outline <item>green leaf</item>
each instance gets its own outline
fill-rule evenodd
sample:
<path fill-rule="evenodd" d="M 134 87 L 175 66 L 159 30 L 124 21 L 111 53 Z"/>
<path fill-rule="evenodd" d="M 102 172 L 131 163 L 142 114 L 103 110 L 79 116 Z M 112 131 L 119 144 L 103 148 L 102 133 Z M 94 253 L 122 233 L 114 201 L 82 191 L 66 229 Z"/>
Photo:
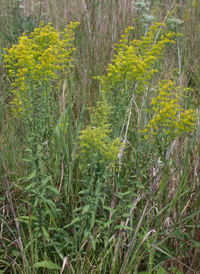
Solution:
<path fill-rule="evenodd" d="M 76 217 L 73 221 L 63 228 L 66 228 L 78 222 L 84 218 L 82 217 Z"/>
<path fill-rule="evenodd" d="M 21 216 L 18 218 L 15 219 L 19 221 L 22 219 L 29 220 L 37 220 L 39 219 L 35 216 Z"/>
<path fill-rule="evenodd" d="M 161 244 L 160 247 L 165 251 L 170 252 L 167 245 L 163 244 Z"/>
<path fill-rule="evenodd" d="M 86 229 L 84 231 L 84 241 L 88 239 L 90 232 L 86 226 Z"/>
<path fill-rule="evenodd" d="M 123 225 L 119 225 L 115 226 L 115 229 L 123 229 L 133 231 L 133 229 L 127 226 Z"/>
<path fill-rule="evenodd" d="M 123 216 L 121 217 L 131 217 L 133 215 L 129 213 L 125 213 L 121 215 Z"/>
<path fill-rule="evenodd" d="M 131 210 L 135 208 L 136 208 L 136 206 L 131 204 L 132 205 L 127 205 L 127 207 L 131 209 Z"/>
<path fill-rule="evenodd" d="M 89 211 L 90 207 L 90 205 L 86 205 L 83 207 L 82 214 L 83 215 Z"/>
<path fill-rule="evenodd" d="M 51 180 L 51 176 L 47 176 L 43 181 L 42 179 L 42 187 L 43 187 Z"/>
<path fill-rule="evenodd" d="M 3 126 L 3 121 L 4 117 L 3 113 L 4 107 L 3 109 L 4 104 L 2 103 L 4 103 L 3 98 L 4 97 L 2 97 L 0 109 L 0 132 L 2 130 Z M 1 51 L 0 53 L 0 64 L 1 62 Z"/>
<path fill-rule="evenodd" d="M 96 250 L 96 244 L 93 237 L 91 236 L 88 237 L 91 239 L 91 244 L 94 251 Z"/>
<path fill-rule="evenodd" d="M 46 202 L 44 201 L 44 203 L 48 213 L 58 233 L 58 228 L 55 220 L 51 212 L 51 211 L 48 206 Z M 51 208 L 53 212 L 53 208 L 51 206 Z M 44 196 L 43 198 L 42 196 L 43 200 L 44 200 Z"/>
<path fill-rule="evenodd" d="M 88 190 L 81 190 L 81 191 L 77 193 L 79 194 L 84 194 L 88 192 Z"/>
<path fill-rule="evenodd" d="M 104 224 L 103 229 L 104 229 L 114 222 L 114 220 L 110 220 Z"/>
<path fill-rule="evenodd" d="M 34 160 L 32 159 L 28 159 L 22 158 L 23 161 L 28 162 L 32 162 Z"/>
<path fill-rule="evenodd" d="M 92 214 L 90 222 L 90 229 L 94 228 L 92 227 L 94 226 L 96 213 L 93 211 Z"/>
<path fill-rule="evenodd" d="M 28 185 L 25 189 L 25 191 L 29 190 L 31 188 L 36 185 L 37 185 L 37 182 L 32 182 L 32 183 Z"/>
<path fill-rule="evenodd" d="M 62 130 L 61 135 L 60 132 L 60 123 L 64 116 L 65 125 L 66 127 L 66 122 L 69 116 L 69 110 L 71 103 L 71 94 L 68 102 L 68 106 L 65 110 L 60 118 L 58 119 L 57 124 L 55 130 L 55 149 L 56 153 L 55 170 L 55 174 L 57 173 L 58 169 L 58 168 L 60 161 L 61 148 L 64 135 L 65 131 L 65 126 Z"/>
<path fill-rule="evenodd" d="M 53 241 L 49 238 L 49 240 L 53 245 L 61 259 L 64 260 L 64 255 L 63 254 Z"/>
<path fill-rule="evenodd" d="M 172 271 L 173 274 L 183 274 L 183 272 L 182 272 L 176 268 L 173 268 Z"/>
<path fill-rule="evenodd" d="M 60 192 L 53 186 L 50 185 L 45 188 L 52 190 L 51 191 L 55 194 L 56 194 L 60 196 Z"/>
<path fill-rule="evenodd" d="M 200 243 L 196 241 L 193 241 L 193 247 L 200 248 Z"/>
<path fill-rule="evenodd" d="M 33 206 L 34 208 L 38 205 L 39 199 L 38 195 L 37 197 L 36 195 L 35 201 Z"/>
<path fill-rule="evenodd" d="M 57 172 L 58 167 L 60 160 L 60 150 L 61 148 L 60 141 L 59 126 L 57 126 L 55 130 L 55 148 L 56 154 L 55 169 L 55 175 Z"/>
<path fill-rule="evenodd" d="M 157 274 L 166 274 L 167 272 L 161 267 L 159 267 L 157 271 Z"/>
<path fill-rule="evenodd" d="M 42 230 L 47 240 L 49 237 L 49 235 L 45 227 L 43 226 L 42 225 Z"/>
<path fill-rule="evenodd" d="M 40 267 L 44 268 L 51 269 L 56 269 L 61 270 L 61 267 L 54 263 L 50 261 L 43 261 L 39 262 L 35 264 L 34 265 L 35 268 L 42 268 Z"/>
<path fill-rule="evenodd" d="M 102 207 L 107 210 L 113 214 L 116 210 L 115 208 L 113 211 L 113 209 L 107 206 L 105 206 L 103 205 Z"/>
<path fill-rule="evenodd" d="M 28 226 L 29 222 L 29 221 L 25 219 L 23 219 L 19 217 L 20 218 L 15 218 L 15 220 L 21 223 L 26 223 Z"/>
<path fill-rule="evenodd" d="M 124 192 L 118 192 L 116 196 L 118 197 L 128 195 L 132 193 L 134 191 L 130 190 L 123 193 Z"/>
<path fill-rule="evenodd" d="M 75 213 L 83 209 L 83 207 L 79 207 L 74 210 L 73 209 L 73 213 Z"/>
<path fill-rule="evenodd" d="M 36 172 L 36 168 L 27 178 L 27 180 L 31 180 L 34 176 L 35 178 Z"/>

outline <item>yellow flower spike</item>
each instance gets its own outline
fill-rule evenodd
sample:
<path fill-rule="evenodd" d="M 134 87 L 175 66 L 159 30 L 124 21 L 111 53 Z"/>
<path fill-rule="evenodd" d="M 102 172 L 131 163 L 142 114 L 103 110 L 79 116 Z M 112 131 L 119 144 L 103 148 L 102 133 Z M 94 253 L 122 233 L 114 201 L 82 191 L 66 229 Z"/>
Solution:
<path fill-rule="evenodd" d="M 159 134 L 159 131 L 166 134 L 168 141 L 173 139 L 182 134 L 189 132 L 193 130 L 195 125 L 196 113 L 194 110 L 186 110 L 184 113 L 180 105 L 180 100 L 182 96 L 178 95 L 179 87 L 174 88 L 174 82 L 167 80 L 165 81 L 159 82 L 158 92 L 159 94 L 157 97 L 152 99 L 152 109 L 154 112 L 154 117 L 143 131 L 145 139 L 148 139 L 149 135 L 150 137 L 153 129 L 153 135 L 155 136 Z"/>
<path fill-rule="evenodd" d="M 49 24 L 45 26 L 43 21 L 40 26 L 33 31 L 28 38 L 24 33 L 19 39 L 18 45 L 13 45 L 10 49 L 6 49 L 6 53 L 4 56 L 5 69 L 7 67 L 9 76 L 15 77 L 13 84 L 17 89 L 13 91 L 13 95 L 18 94 L 26 101 L 26 95 L 21 95 L 30 88 L 28 81 L 40 86 L 49 81 L 49 83 L 56 85 L 58 77 L 64 77 L 65 71 L 70 67 L 71 55 L 75 49 L 72 44 L 74 37 L 74 29 L 80 24 L 76 22 L 75 23 L 71 22 L 67 29 L 64 32 L 63 38 L 61 38 L 61 33 L 56 30 Z M 16 108 L 16 112 L 23 112 L 20 101 L 14 99 L 13 99 L 12 103 Z"/>
<path fill-rule="evenodd" d="M 144 91 L 146 86 L 153 75 L 157 70 L 153 68 L 154 61 L 158 58 L 162 58 L 165 46 L 168 43 L 172 43 L 172 37 L 175 35 L 170 33 L 171 34 L 161 36 L 160 40 L 154 46 L 154 42 L 157 30 L 162 24 L 158 23 L 151 27 L 146 35 L 146 37 L 142 37 L 141 40 L 134 40 L 129 42 L 128 38 L 134 28 L 132 27 L 127 28 L 121 38 L 120 43 L 114 45 L 117 53 L 115 54 L 112 63 L 108 65 L 107 76 L 97 77 L 101 82 L 102 87 L 105 93 L 110 99 L 114 98 L 115 103 L 120 102 L 124 106 L 130 102 L 130 98 L 132 95 L 131 90 L 135 83 L 139 81 L 139 84 L 136 92 L 139 94 Z M 124 84 L 126 80 L 126 88 L 124 92 L 120 92 L 121 88 Z M 117 106 L 116 106 L 116 114 L 118 113 Z M 120 116 L 124 116 L 123 114 Z"/>
<path fill-rule="evenodd" d="M 111 133 L 110 126 L 108 123 L 108 117 L 111 110 L 105 98 L 102 102 L 98 102 L 96 108 L 90 108 L 93 115 L 93 120 L 92 125 L 90 125 L 85 129 L 81 131 L 79 138 L 79 156 L 81 161 L 87 165 L 92 157 L 98 157 L 95 159 L 107 165 L 108 165 L 118 158 L 118 154 L 120 153 L 122 143 L 119 138 L 111 139 L 110 134 Z"/>

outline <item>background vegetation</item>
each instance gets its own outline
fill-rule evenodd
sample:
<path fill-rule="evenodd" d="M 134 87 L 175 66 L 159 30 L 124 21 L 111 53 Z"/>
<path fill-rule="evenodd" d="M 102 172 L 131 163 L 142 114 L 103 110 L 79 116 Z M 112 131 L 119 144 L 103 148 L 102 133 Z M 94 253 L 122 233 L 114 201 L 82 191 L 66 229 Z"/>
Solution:
<path fill-rule="evenodd" d="M 124 0 L 54 0 L 39 2 L 35 0 L 0 0 L 0 96 L 0 224 L 0 273 L 174 273 L 200 273 L 200 238 L 199 151 L 200 137 L 199 133 L 200 41 L 200 2 L 193 0 L 132 1 Z"/>

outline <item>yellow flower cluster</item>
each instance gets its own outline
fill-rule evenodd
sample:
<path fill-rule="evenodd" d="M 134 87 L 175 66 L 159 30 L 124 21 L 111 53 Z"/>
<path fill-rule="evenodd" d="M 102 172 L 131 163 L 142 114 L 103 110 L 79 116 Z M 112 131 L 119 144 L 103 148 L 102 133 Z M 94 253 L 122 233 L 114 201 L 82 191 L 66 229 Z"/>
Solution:
<path fill-rule="evenodd" d="M 109 93 L 113 91 L 112 87 L 114 88 L 122 83 L 126 83 L 123 88 L 123 92 L 118 95 L 122 96 L 125 93 L 128 86 L 132 86 L 133 83 L 139 81 L 140 83 L 138 88 L 138 92 L 144 91 L 144 86 L 151 77 L 156 70 L 152 68 L 154 61 L 158 58 L 163 56 L 163 49 L 167 43 L 175 43 L 171 40 L 175 33 L 166 33 L 165 36 L 162 35 L 157 43 L 154 44 L 155 36 L 159 26 L 164 24 L 157 23 L 151 27 L 145 37 L 141 37 L 141 40 L 134 40 L 129 42 L 129 37 L 134 27 L 128 27 L 125 32 L 120 41 L 120 43 L 115 45 L 116 47 L 117 54 L 115 55 L 112 63 L 108 65 L 107 76 L 98 77 L 101 81 L 103 92 Z M 115 92 L 120 93 L 119 89 L 116 89 Z"/>
<path fill-rule="evenodd" d="M 158 91 L 159 95 L 155 98 L 153 98 L 151 104 L 154 115 L 153 117 L 147 126 L 147 128 L 143 130 L 146 139 L 152 135 L 158 135 L 159 131 L 167 137 L 167 140 L 173 139 L 182 134 L 193 130 L 195 125 L 195 121 L 196 115 L 195 111 L 191 109 L 184 112 L 180 105 L 180 100 L 183 95 L 179 93 L 179 87 L 174 87 L 174 83 L 170 80 L 166 80 L 159 83 Z"/>
<path fill-rule="evenodd" d="M 119 138 L 111 139 L 110 135 L 111 135 L 110 125 L 108 123 L 108 117 L 110 110 L 109 106 L 105 100 L 98 102 L 96 110 L 94 108 L 90 108 L 93 115 L 93 120 L 92 125 L 87 126 L 87 128 L 81 131 L 79 139 L 79 144 L 80 158 L 84 161 L 82 162 L 88 163 L 90 159 L 95 157 L 102 163 L 109 164 L 117 159 L 118 155 L 120 152 L 122 143 Z"/>
<path fill-rule="evenodd" d="M 19 38 L 18 44 L 11 47 L 4 56 L 4 61 L 10 77 L 14 79 L 13 86 L 16 88 L 13 91 L 15 98 L 12 102 L 16 108 L 16 113 L 17 117 L 21 113 L 28 103 L 26 94 L 29 88 L 33 90 L 36 89 L 40 86 L 44 87 L 52 85 L 56 85 L 58 79 L 65 74 L 67 69 L 71 66 L 70 62 L 72 53 L 75 49 L 72 44 L 74 37 L 74 28 L 78 26 L 78 22 L 71 23 L 64 32 L 58 32 L 49 24 L 45 26 L 43 22 L 42 22 L 39 27 L 35 29 L 33 33 L 32 32 L 28 38 L 25 34 Z M 45 90 L 44 95 L 45 97 Z"/>

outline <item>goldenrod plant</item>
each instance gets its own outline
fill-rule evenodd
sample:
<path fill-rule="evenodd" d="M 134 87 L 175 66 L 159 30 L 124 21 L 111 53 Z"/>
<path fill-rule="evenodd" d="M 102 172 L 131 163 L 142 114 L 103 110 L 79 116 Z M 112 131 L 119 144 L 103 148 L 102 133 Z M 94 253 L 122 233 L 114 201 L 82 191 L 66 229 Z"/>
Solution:
<path fill-rule="evenodd" d="M 105 165 L 109 165 L 116 161 L 120 152 L 122 144 L 120 138 L 111 138 L 112 133 L 111 130 L 111 126 L 109 123 L 109 116 L 112 111 L 111 107 L 107 103 L 106 99 L 98 102 L 96 108 L 91 108 L 92 121 L 90 125 L 89 125 L 84 129 L 80 132 L 79 141 L 79 156 L 82 162 L 88 165 L 90 161 L 94 160 Z"/>
<path fill-rule="evenodd" d="M 108 198 L 108 194 L 111 195 L 112 191 L 112 186 L 106 183 L 109 177 L 116 168 L 117 160 L 123 146 L 121 139 L 112 137 L 111 125 L 108 122 L 109 117 L 111 110 L 105 98 L 98 102 L 95 108 L 93 107 L 90 109 L 92 120 L 90 124 L 85 129 L 81 130 L 78 143 L 79 148 L 76 157 L 78 157 L 80 161 L 80 166 L 83 171 L 83 176 L 82 182 L 84 186 L 84 190 L 78 192 L 82 206 L 74 212 L 75 219 L 72 220 L 71 224 L 67 225 L 67 227 L 76 227 L 77 233 L 76 237 L 80 237 L 84 239 L 84 241 L 90 239 L 92 244 L 92 248 L 96 251 L 96 241 L 93 237 L 94 226 L 100 221 L 99 217 L 100 211 L 109 202 Z M 105 190 L 109 193 L 105 196 Z M 82 212 L 80 217 L 80 211 Z"/>
<path fill-rule="evenodd" d="M 113 114 L 112 119 L 117 126 L 122 126 L 122 122 L 130 106 L 133 97 L 141 96 L 147 88 L 154 74 L 157 70 L 154 68 L 154 64 L 159 58 L 163 58 L 165 46 L 169 43 L 174 43 L 173 38 L 178 34 L 172 33 L 162 33 L 158 41 L 156 35 L 159 29 L 163 24 L 157 23 L 150 27 L 145 37 L 141 37 L 141 40 L 130 40 L 130 36 L 134 28 L 130 27 L 125 30 L 119 43 L 115 45 L 116 54 L 114 56 L 112 63 L 108 64 L 107 75 L 99 77 L 101 84 L 102 93 L 105 93 L 113 107 Z"/>
<path fill-rule="evenodd" d="M 151 107 L 150 111 L 152 118 L 147 126 L 143 131 L 145 135 L 145 139 L 151 138 L 154 136 L 158 136 L 163 137 L 163 141 L 167 143 L 177 138 L 181 135 L 185 133 L 192 132 L 195 128 L 196 113 L 193 109 L 185 110 L 181 106 L 181 100 L 184 96 L 184 90 L 182 94 L 180 92 L 180 87 L 175 87 L 175 85 L 172 81 L 166 80 L 159 83 L 158 88 L 156 92 L 158 96 L 152 98 Z"/>
<path fill-rule="evenodd" d="M 19 38 L 18 44 L 11 47 L 4 56 L 5 67 L 12 82 L 13 89 L 11 98 L 12 112 L 12 117 L 19 122 L 23 132 L 23 144 L 26 148 L 24 151 L 24 161 L 29 175 L 25 177 L 20 178 L 21 186 L 25 187 L 24 194 L 29 197 L 30 209 L 34 214 L 32 222 L 28 216 L 19 217 L 15 222 L 23 222 L 23 217 L 27 218 L 32 231 L 30 236 L 32 240 L 37 236 L 44 244 L 45 238 L 43 233 L 46 229 L 51 221 L 44 211 L 49 207 L 48 211 L 52 218 L 55 213 L 56 207 L 55 199 L 61 196 L 56 187 L 52 185 L 52 171 L 48 169 L 48 153 L 50 152 L 57 154 L 57 150 L 53 151 L 50 142 L 52 135 L 55 130 L 56 122 L 60 115 L 59 102 L 60 95 L 62 92 L 61 88 L 62 82 L 68 80 L 68 75 L 72 66 L 72 54 L 75 49 L 73 45 L 74 37 L 74 30 L 78 25 L 78 23 L 70 23 L 63 33 L 56 30 L 49 24 L 45 26 L 43 22 L 28 36 L 25 34 Z M 29 271 L 29 266 L 23 254 L 23 247 L 21 247 L 22 256 L 25 270 Z M 67 113 L 64 120 L 65 124 L 59 123 L 59 127 L 66 127 L 67 121 Z M 33 247 L 33 242 L 31 241 L 31 250 Z M 32 257 L 32 268 L 34 259 Z"/>
<path fill-rule="evenodd" d="M 37 130 L 40 123 L 41 123 L 41 131 L 47 121 L 52 115 L 56 116 L 58 106 L 55 105 L 55 99 L 57 93 L 57 100 L 61 91 L 61 84 L 67 76 L 70 67 L 72 67 L 72 53 L 75 49 L 73 45 L 74 37 L 74 29 L 77 27 L 78 23 L 69 23 L 68 28 L 61 32 L 57 31 L 49 24 L 45 26 L 43 22 L 28 36 L 25 34 L 19 38 L 18 44 L 11 47 L 4 56 L 5 66 L 13 83 L 13 99 L 11 103 L 13 106 L 12 111 L 15 117 L 20 117 L 29 121 L 29 124 L 33 124 L 37 119 Z"/>

